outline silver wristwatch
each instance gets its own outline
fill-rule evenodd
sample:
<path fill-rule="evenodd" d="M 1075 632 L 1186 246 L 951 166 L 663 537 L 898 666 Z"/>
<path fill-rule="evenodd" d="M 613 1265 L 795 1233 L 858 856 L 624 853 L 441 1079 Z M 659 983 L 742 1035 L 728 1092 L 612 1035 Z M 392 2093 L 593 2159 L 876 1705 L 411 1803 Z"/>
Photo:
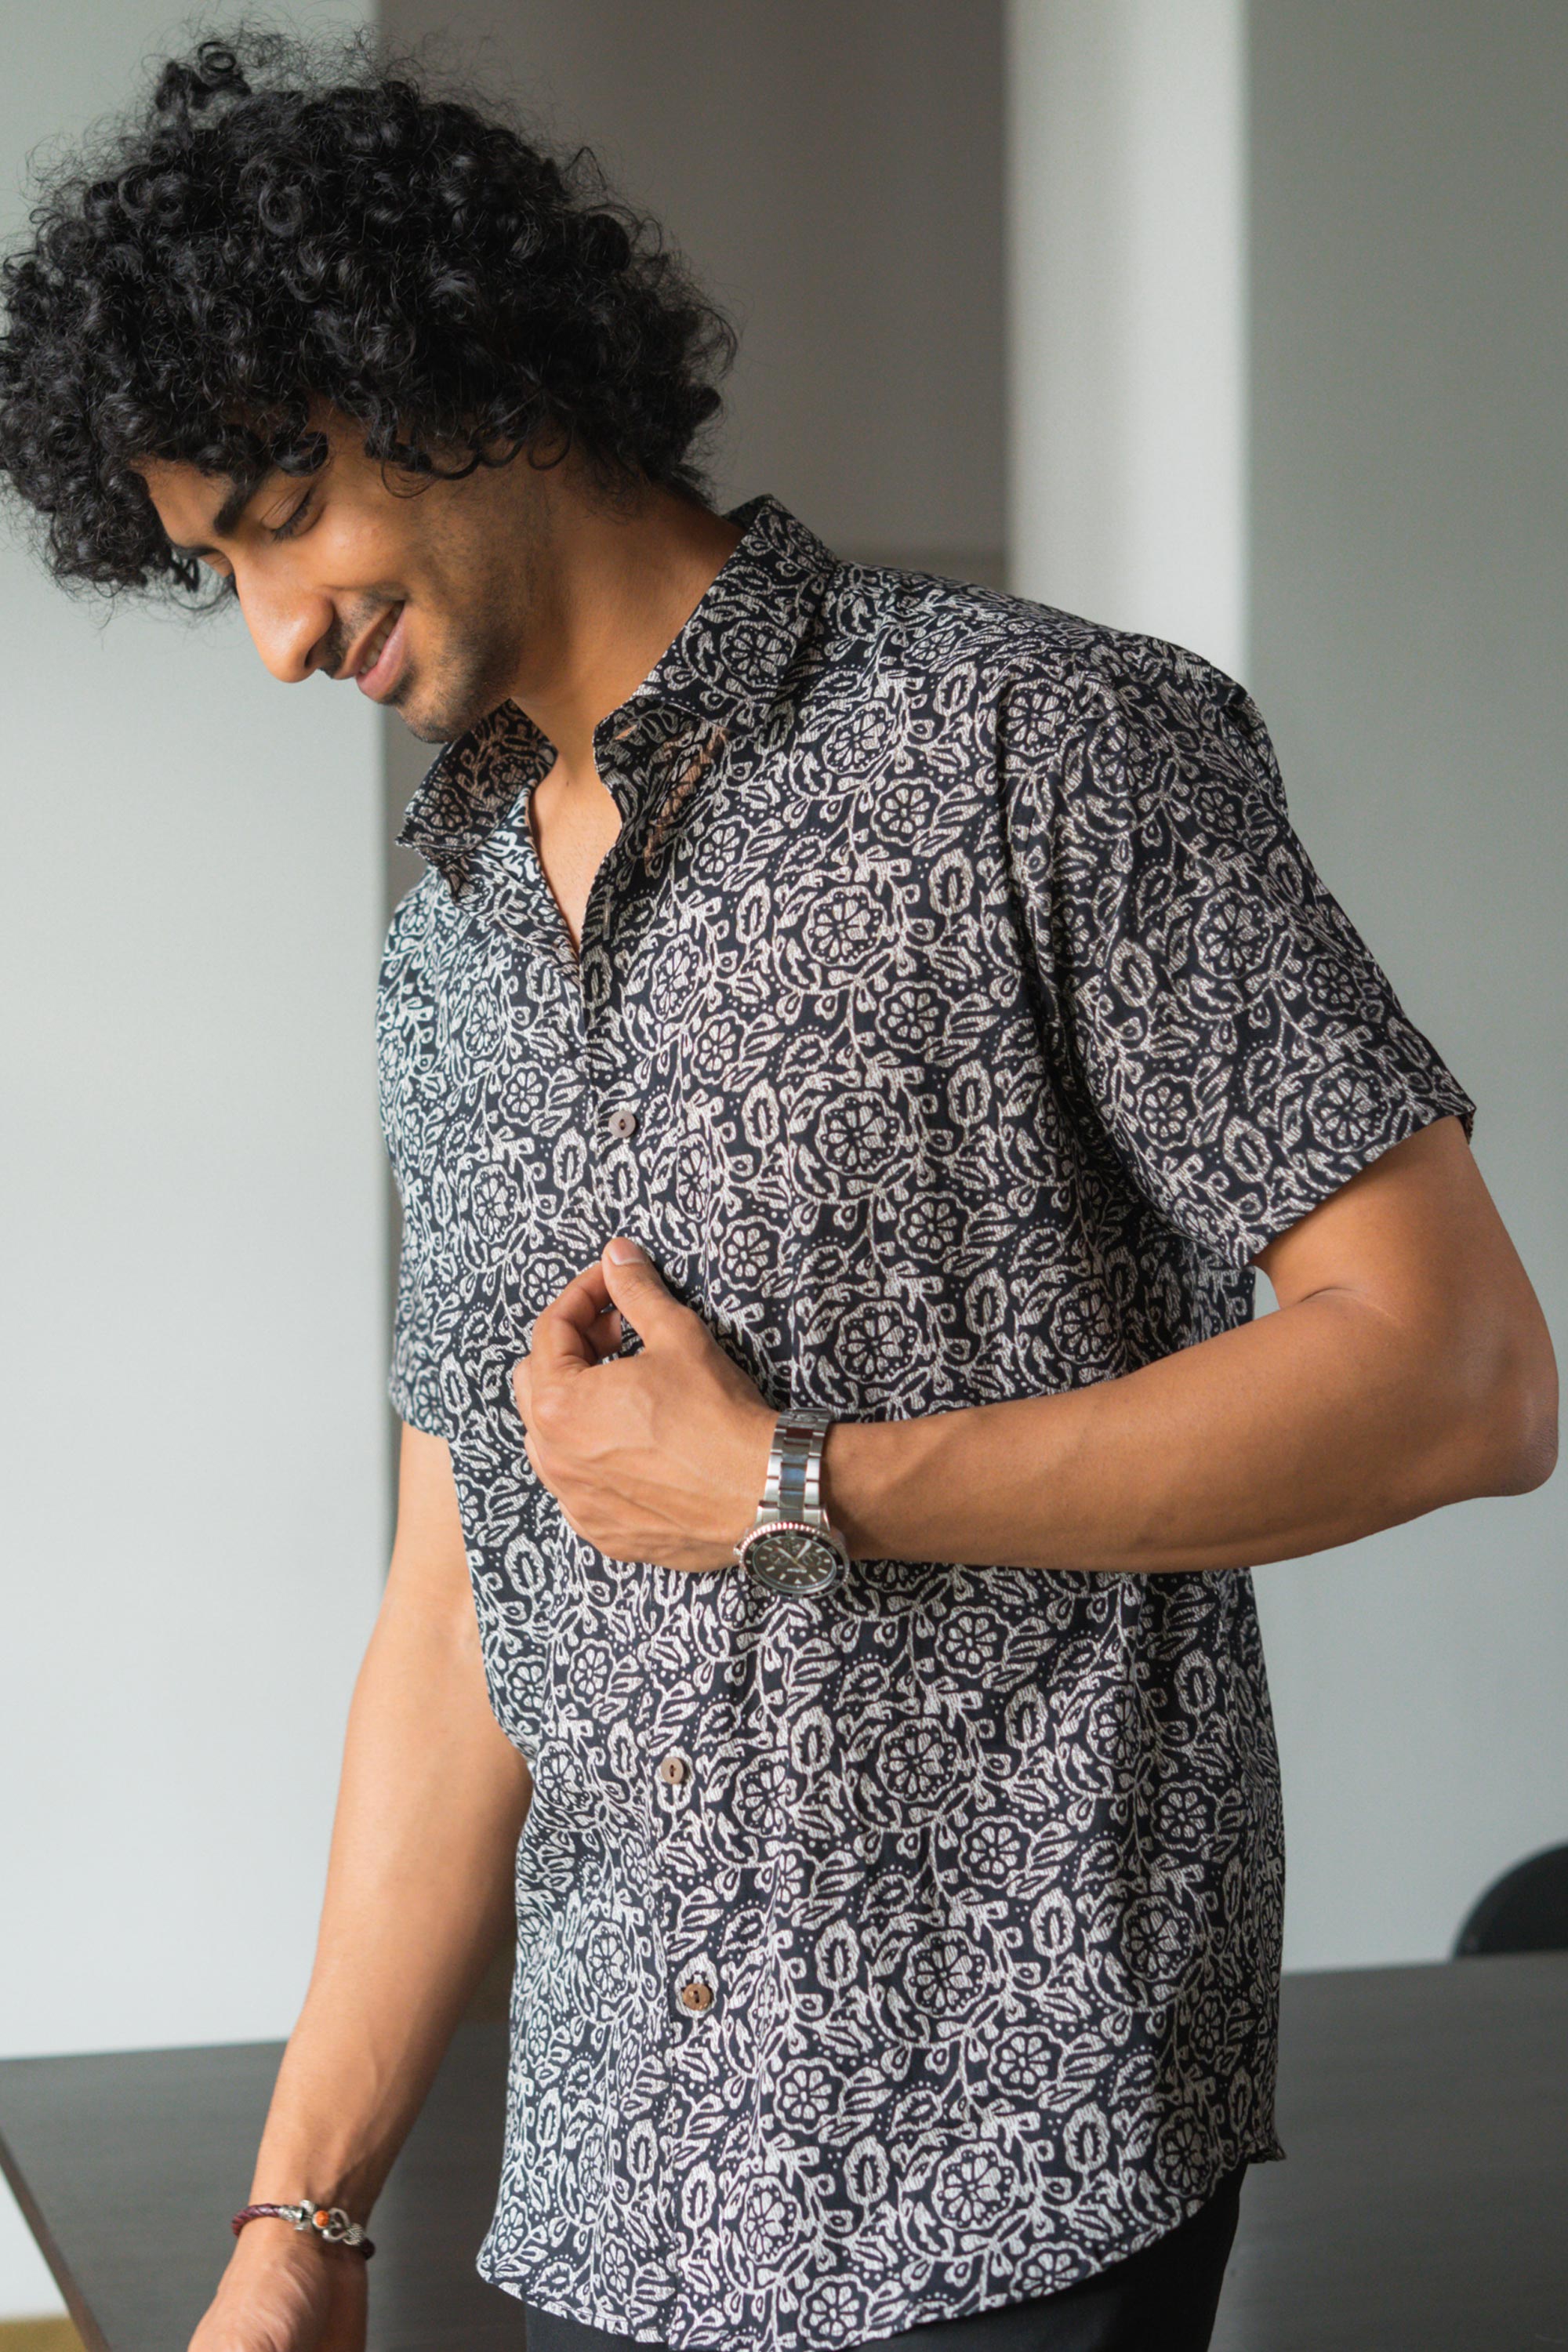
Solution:
<path fill-rule="evenodd" d="M 754 1524 L 734 1547 L 734 1558 L 769 1589 L 787 1593 L 819 1593 L 837 1584 L 847 1567 L 847 1554 L 841 1535 L 830 1525 L 821 1504 L 821 1464 L 825 1435 L 833 1417 L 820 1411 L 785 1409 L 775 1424 L 764 1489 Z"/>

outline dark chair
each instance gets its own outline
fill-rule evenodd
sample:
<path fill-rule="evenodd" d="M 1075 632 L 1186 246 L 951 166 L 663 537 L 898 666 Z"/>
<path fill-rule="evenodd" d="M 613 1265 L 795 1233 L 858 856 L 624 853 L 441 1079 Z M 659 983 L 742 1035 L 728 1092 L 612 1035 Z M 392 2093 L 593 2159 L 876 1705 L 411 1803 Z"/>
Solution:
<path fill-rule="evenodd" d="M 1542 1951 L 1568 1951 L 1568 1843 L 1545 1850 L 1515 1865 L 1487 1890 L 1466 1918 L 1455 1947 L 1455 1957 Z"/>

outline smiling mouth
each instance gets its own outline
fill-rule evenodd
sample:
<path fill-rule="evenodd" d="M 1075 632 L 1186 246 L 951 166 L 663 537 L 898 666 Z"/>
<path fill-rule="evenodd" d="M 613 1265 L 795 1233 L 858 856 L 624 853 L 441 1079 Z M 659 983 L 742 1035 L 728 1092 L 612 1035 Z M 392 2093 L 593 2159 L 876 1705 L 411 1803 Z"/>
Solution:
<path fill-rule="evenodd" d="M 351 674 L 359 691 L 374 701 L 385 702 L 397 691 L 405 667 L 406 641 L 403 625 L 407 605 L 400 601 L 377 626 Z"/>
<path fill-rule="evenodd" d="M 391 609 L 370 640 L 353 674 L 357 679 L 366 677 L 376 666 L 390 636 L 403 613 L 404 605 L 400 602 Z"/>

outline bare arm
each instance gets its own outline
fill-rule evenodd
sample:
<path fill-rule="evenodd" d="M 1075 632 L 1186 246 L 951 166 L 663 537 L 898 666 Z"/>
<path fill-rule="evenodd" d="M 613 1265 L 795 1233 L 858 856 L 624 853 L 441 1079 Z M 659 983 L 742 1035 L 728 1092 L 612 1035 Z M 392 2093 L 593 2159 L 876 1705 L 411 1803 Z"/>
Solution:
<path fill-rule="evenodd" d="M 253 2201 L 294 2201 L 308 2194 L 363 2218 L 370 2210 L 510 1912 L 513 1853 L 531 1790 L 525 1761 L 498 1727 L 489 1704 L 447 1447 L 440 1439 L 405 1427 L 402 1441 L 397 1530 L 385 1594 L 353 1699 L 316 1959 L 306 2000 L 282 2063 L 249 2194 Z M 363 2339 L 363 2259 L 297 2237 L 289 2223 L 264 2220 L 247 2228 L 192 2352 L 336 2352 Z"/>
<path fill-rule="evenodd" d="M 1542 1483 L 1556 1458 L 1556 1379 L 1551 1342 L 1532 1291 L 1455 1118 L 1443 1118 L 1395 1146 L 1270 1244 L 1258 1260 L 1274 1285 L 1281 1311 L 1095 1386 L 901 1421 L 838 1423 L 828 1434 L 824 1460 L 827 1506 L 855 1556 L 1142 1572 L 1221 1569 L 1312 1553 L 1468 1496 L 1521 1491 Z M 725 1568 L 761 1493 L 774 1412 L 641 1254 L 617 1265 L 616 1239 L 536 1319 L 532 1350 L 513 1374 L 531 1464 L 575 1528 L 611 1556 L 698 1570 Z M 606 1362 L 622 1334 L 621 1309 L 645 1342 L 637 1353 Z"/>
<path fill-rule="evenodd" d="M 1068 1393 L 1004 1402 L 900 1423 L 845 1423 L 831 1433 L 825 1458 L 834 1512 L 858 1556 L 927 1557 L 1049 1568 L 1154 1571 L 1224 1568 L 1307 1555 L 1466 1497 L 1522 1490 L 1542 1482 L 1555 1461 L 1556 1382 L 1552 1348 L 1540 1308 L 1456 1119 L 1446 1118 L 1395 1146 L 1268 1247 L 1258 1260 L 1276 1290 L 1279 1311 L 1115 1380 Z"/>

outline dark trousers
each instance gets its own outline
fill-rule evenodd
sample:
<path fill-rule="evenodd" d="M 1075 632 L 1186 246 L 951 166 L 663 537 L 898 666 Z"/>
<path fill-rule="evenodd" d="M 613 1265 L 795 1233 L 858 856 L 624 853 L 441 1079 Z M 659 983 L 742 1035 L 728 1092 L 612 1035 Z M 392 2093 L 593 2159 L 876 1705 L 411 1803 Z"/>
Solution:
<path fill-rule="evenodd" d="M 1210 2343 L 1221 2287 L 1237 2222 L 1244 2166 L 1227 2178 L 1197 2213 L 1144 2248 L 1062 2291 L 965 2317 L 921 2326 L 863 2347 L 861 2352 L 1205 2352 Z M 661 2352 L 661 2347 L 637 2347 L 634 2339 L 601 2331 L 525 2306 L 528 2352 Z"/>

